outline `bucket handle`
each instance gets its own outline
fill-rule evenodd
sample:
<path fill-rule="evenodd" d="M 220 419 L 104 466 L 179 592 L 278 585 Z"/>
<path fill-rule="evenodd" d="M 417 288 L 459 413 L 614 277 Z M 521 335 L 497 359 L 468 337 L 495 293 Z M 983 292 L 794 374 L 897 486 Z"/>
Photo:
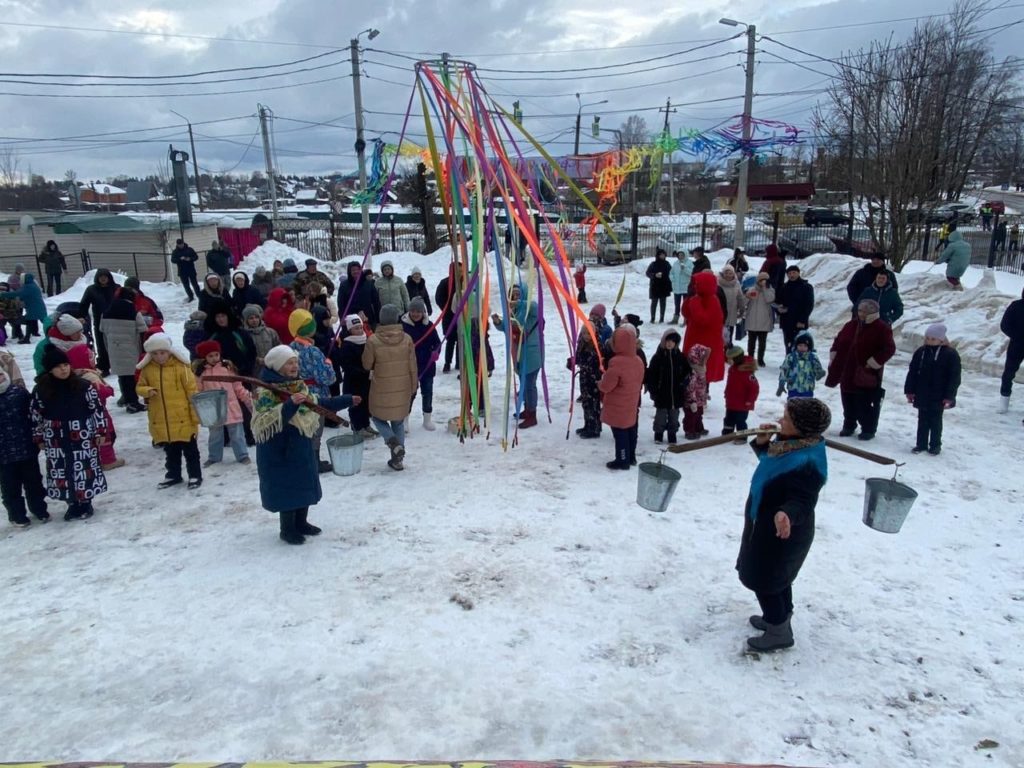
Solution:
<path fill-rule="evenodd" d="M 894 467 L 893 476 L 891 480 L 893 483 L 897 482 L 897 478 L 900 468 L 904 467 L 906 462 L 894 462 Z"/>

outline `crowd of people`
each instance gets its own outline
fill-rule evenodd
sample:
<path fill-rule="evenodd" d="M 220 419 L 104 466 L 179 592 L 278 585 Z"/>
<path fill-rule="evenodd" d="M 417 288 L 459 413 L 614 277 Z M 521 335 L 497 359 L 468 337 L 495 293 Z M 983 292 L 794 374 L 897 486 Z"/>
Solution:
<path fill-rule="evenodd" d="M 2 317 L 22 345 L 41 333 L 34 355 L 35 386 L 25 379 L 11 354 L 0 349 L 0 478 L 10 523 L 19 527 L 50 519 L 45 499 L 66 501 L 65 520 L 92 517 L 94 499 L 108 489 L 106 475 L 126 463 L 116 455 L 117 432 L 108 402 L 116 393 L 106 380 L 115 375 L 120 393 L 116 402 L 128 415 L 146 413 L 152 445 L 163 450 L 165 472 L 157 488 L 201 488 L 204 468 L 223 462 L 227 446 L 238 464 L 249 465 L 254 445 L 262 505 L 279 516 L 280 539 L 294 545 L 322 532 L 307 516 L 322 494 L 319 475 L 332 468 L 321 456 L 321 438 L 346 408 L 351 429 L 365 439 L 383 438 L 393 471 L 403 471 L 410 411 L 420 397 L 423 429 L 433 430 L 433 382 L 443 356 L 442 374 L 460 368 L 452 332 L 460 304 L 452 270 L 431 293 L 418 267 L 403 281 L 386 260 L 377 275 L 350 261 L 338 286 L 309 258 L 301 271 L 292 259 L 232 275 L 230 256 L 215 243 L 202 286 L 189 277 L 198 257 L 181 241 L 173 254 L 188 302 L 196 301 L 179 345 L 164 331 L 162 312 L 133 277 L 118 285 L 110 271 L 100 268 L 79 301 L 62 303 L 49 314 L 32 274 L 17 269 L 0 292 Z M 614 452 L 607 468 L 622 471 L 636 465 L 641 399 L 645 393 L 653 403 L 653 440 L 658 445 L 708 436 L 704 420 L 712 385 L 723 380 L 725 413 L 720 433 L 747 442 L 749 418 L 761 391 L 757 373 L 772 357 L 779 362 L 777 395 L 788 397 L 777 439 L 758 434 L 752 444 L 759 461 L 748 502 L 743 545 L 737 565 L 742 583 L 754 591 L 763 611 L 749 620 L 762 634 L 748 642 L 757 651 L 791 646 L 792 583 L 810 546 L 816 497 L 827 477 L 822 435 L 832 420 L 827 406 L 813 396 L 819 380 L 841 392 L 843 437 L 873 440 L 878 429 L 885 367 L 896 351 L 892 326 L 904 313 L 897 277 L 877 254 L 853 274 L 847 286 L 852 315 L 831 342 L 827 362 L 820 358 L 811 329 L 815 290 L 774 246 L 755 273 L 739 248 L 716 275 L 701 248 L 669 257 L 660 251 L 648 268 L 651 323 L 667 325 L 649 359 L 640 339 L 641 317 L 592 304 L 567 366 L 577 372 L 583 416 L 579 439 L 600 438 L 604 424 L 612 431 Z M 955 406 L 962 366 L 942 323 L 932 323 L 910 362 L 903 393 L 919 414 L 914 452 L 941 453 L 943 412 Z M 544 364 L 543 328 L 537 302 L 522 282 L 510 287 L 506 317 L 491 315 L 493 326 L 508 336 L 517 388 L 516 414 L 520 430 L 537 426 L 538 378 Z M 1007 308 L 1001 328 L 1011 340 L 1002 383 L 1002 410 L 1008 406 L 1014 377 L 1024 358 L 1024 297 Z M 191 397 L 210 390 L 224 391 L 226 423 L 209 429 L 205 463 L 199 450 L 200 423 Z M 573 275 L 579 299 L 586 301 L 585 268 Z M 782 331 L 778 350 L 772 345 L 776 327 Z M 45 458 L 46 475 L 40 475 L 38 452 Z M 494 367 L 486 339 L 488 372 Z"/>

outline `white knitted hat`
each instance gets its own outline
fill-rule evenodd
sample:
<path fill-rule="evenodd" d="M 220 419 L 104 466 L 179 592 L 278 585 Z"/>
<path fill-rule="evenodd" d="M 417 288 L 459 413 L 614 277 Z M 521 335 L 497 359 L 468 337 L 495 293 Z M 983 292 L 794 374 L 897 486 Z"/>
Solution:
<path fill-rule="evenodd" d="M 297 352 L 287 345 L 277 345 L 267 352 L 264 358 L 264 362 L 266 367 L 276 372 L 280 372 L 280 370 L 290 359 L 299 357 Z"/>

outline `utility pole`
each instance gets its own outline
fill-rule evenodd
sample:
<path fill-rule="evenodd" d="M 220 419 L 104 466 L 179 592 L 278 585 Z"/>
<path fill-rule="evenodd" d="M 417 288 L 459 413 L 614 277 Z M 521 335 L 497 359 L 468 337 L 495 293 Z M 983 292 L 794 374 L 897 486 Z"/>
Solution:
<path fill-rule="evenodd" d="M 272 207 L 272 222 L 276 228 L 278 220 L 278 209 L 276 179 L 270 145 L 268 126 L 268 115 L 272 114 L 271 110 L 260 104 L 258 110 L 263 144 L 268 185 L 268 191 L 270 195 Z"/>
<path fill-rule="evenodd" d="M 185 120 L 189 134 L 194 173 L 196 182 L 197 196 L 199 208 L 201 212 L 205 210 L 202 196 L 200 176 L 194 139 L 192 125 L 189 119 L 173 110 L 169 111 Z"/>
<path fill-rule="evenodd" d="M 578 108 L 575 125 L 574 155 L 579 155 L 579 150 L 581 123 L 581 118 L 582 108 L 600 105 L 608 103 L 607 99 L 602 100 L 585 104 L 581 103 L 580 94 L 576 92 L 575 96 L 578 103 Z"/>
<path fill-rule="evenodd" d="M 669 150 L 668 155 L 669 179 L 670 201 L 670 213 L 674 213 L 674 182 L 673 163 L 672 159 L 673 153 Z M 663 131 L 663 137 L 670 138 L 669 125 L 669 114 L 678 111 L 671 107 L 671 100 L 667 99 L 665 108 L 660 108 L 658 112 L 665 112 L 665 117 Z M 659 178 L 658 195 L 659 210 L 660 210 L 661 190 L 661 181 Z"/>
<path fill-rule="evenodd" d="M 719 23 L 729 26 L 745 26 L 747 38 L 747 56 L 745 72 L 745 87 L 742 134 L 744 146 L 744 156 L 740 160 L 735 211 L 734 247 L 743 247 L 745 222 L 748 206 L 748 187 L 750 156 L 749 149 L 752 132 L 752 106 L 755 58 L 756 26 L 743 24 L 732 19 L 722 18 Z"/>
<path fill-rule="evenodd" d="M 370 237 L 369 202 L 366 198 L 367 186 L 366 161 L 365 154 L 366 143 L 364 137 L 364 120 L 361 95 L 359 52 L 359 37 L 364 33 L 368 34 L 368 39 L 372 40 L 379 34 L 378 30 L 370 28 L 359 33 L 356 37 L 350 40 L 350 54 L 352 69 L 354 104 L 356 127 L 356 138 L 355 147 L 357 155 L 361 200 L 361 217 L 364 254 L 368 256 L 371 249 Z"/>

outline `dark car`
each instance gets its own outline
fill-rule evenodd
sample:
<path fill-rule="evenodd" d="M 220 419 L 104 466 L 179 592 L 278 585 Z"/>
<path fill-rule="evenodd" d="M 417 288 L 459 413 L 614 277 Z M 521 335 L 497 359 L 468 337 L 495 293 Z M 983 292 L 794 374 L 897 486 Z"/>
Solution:
<path fill-rule="evenodd" d="M 884 256 L 884 252 L 874 243 L 870 231 L 865 228 L 855 228 L 853 232 L 853 238 L 849 240 L 845 234 L 841 237 L 829 236 L 835 247 L 836 252 L 854 256 L 868 260 L 874 254 L 880 254 Z"/>
<path fill-rule="evenodd" d="M 808 207 L 804 213 L 804 224 L 811 227 L 820 226 L 829 226 L 846 225 L 850 221 L 849 217 L 835 210 L 825 207 Z"/>

